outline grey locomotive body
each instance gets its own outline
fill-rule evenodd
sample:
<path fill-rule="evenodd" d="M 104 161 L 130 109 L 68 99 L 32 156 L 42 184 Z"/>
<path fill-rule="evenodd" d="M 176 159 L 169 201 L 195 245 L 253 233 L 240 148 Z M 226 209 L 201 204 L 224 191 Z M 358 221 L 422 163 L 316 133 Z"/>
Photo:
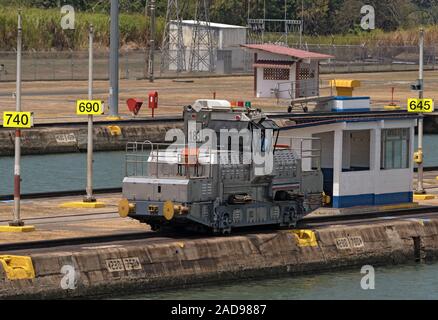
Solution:
<path fill-rule="evenodd" d="M 320 149 L 316 148 L 318 141 L 311 139 L 287 138 L 288 144 L 279 144 L 279 129 L 273 120 L 268 119 L 260 111 L 249 108 L 241 109 L 231 109 L 226 101 L 204 100 L 184 109 L 184 140 L 182 144 L 163 145 L 148 143 L 129 143 L 127 150 L 127 173 L 123 183 L 123 199 L 118 206 L 121 217 L 130 217 L 150 225 L 154 231 L 164 226 L 179 227 L 177 226 L 211 230 L 217 233 L 230 233 L 232 229 L 262 225 L 293 226 L 305 215 L 320 207 L 323 201 L 323 176 L 319 165 Z M 257 149 L 262 155 L 272 151 L 272 158 L 266 157 L 272 164 L 271 166 L 252 157 Z M 214 134 L 221 137 L 212 143 Z M 204 147 L 207 140 L 210 147 Z M 209 130 L 205 138 L 205 129 Z M 274 134 L 268 136 L 268 131 Z M 254 139 L 261 140 L 254 143 Z"/>

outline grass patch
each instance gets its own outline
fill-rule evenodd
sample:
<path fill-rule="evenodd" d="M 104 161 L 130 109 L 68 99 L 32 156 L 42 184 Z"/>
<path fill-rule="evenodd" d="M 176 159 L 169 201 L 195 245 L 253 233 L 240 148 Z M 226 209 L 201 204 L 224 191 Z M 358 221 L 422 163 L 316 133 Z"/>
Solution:
<path fill-rule="evenodd" d="M 109 46 L 110 34 L 110 19 L 109 15 L 96 13 L 87 13 L 77 12 L 75 22 L 75 30 L 63 30 L 61 27 L 61 21 L 62 15 L 58 9 L 43 9 L 27 8 L 22 10 L 23 24 L 23 45 L 26 50 L 48 50 L 52 49 L 61 50 L 79 50 L 87 48 L 88 44 L 88 27 L 91 23 L 94 25 L 96 46 L 105 48 Z M 120 14 L 120 38 L 122 46 L 126 45 L 142 47 L 146 46 L 148 39 L 149 23 L 149 19 L 141 14 Z M 16 46 L 17 18 L 18 8 L 4 7 L 0 7 L 0 42 L 1 50 L 13 50 Z M 161 38 L 163 24 L 158 18 L 157 39 Z"/>

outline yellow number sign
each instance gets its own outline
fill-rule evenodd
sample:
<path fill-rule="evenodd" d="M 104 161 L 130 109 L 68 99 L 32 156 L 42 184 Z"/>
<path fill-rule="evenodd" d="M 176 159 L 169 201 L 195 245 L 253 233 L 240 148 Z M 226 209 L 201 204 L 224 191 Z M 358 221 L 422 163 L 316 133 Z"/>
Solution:
<path fill-rule="evenodd" d="M 8 128 L 15 128 L 17 129 L 24 128 L 24 129 L 33 127 L 33 114 L 30 112 L 4 112 L 3 117 L 3 127 Z"/>
<path fill-rule="evenodd" d="M 408 112 L 419 113 L 429 113 L 434 112 L 434 104 L 433 99 L 408 99 Z"/>
<path fill-rule="evenodd" d="M 100 115 L 104 113 L 102 102 L 99 100 L 78 100 L 77 103 L 77 115 Z"/>

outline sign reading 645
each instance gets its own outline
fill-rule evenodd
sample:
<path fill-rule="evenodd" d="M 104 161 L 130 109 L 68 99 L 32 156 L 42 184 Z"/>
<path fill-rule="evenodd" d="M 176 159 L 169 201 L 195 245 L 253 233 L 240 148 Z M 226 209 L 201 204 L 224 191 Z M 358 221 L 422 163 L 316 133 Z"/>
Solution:
<path fill-rule="evenodd" d="M 408 99 L 408 112 L 419 113 L 429 113 L 434 112 L 434 103 L 432 99 Z"/>

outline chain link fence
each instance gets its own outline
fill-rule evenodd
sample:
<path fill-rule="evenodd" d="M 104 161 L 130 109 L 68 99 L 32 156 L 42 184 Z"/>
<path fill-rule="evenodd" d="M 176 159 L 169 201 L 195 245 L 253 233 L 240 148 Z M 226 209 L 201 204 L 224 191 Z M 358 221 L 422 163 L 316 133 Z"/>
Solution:
<path fill-rule="evenodd" d="M 419 50 L 417 46 L 372 46 L 350 45 L 306 45 L 306 50 L 333 55 L 335 59 L 321 63 L 321 73 L 342 73 L 365 72 L 398 71 L 418 70 Z M 70 80 L 86 80 L 88 76 L 88 51 L 68 51 L 64 52 L 23 52 L 23 81 Z M 253 56 L 238 47 L 230 50 L 225 50 L 216 55 L 216 69 L 214 73 L 200 72 L 195 74 L 208 76 L 222 74 L 236 75 L 253 73 Z M 120 79 L 144 79 L 148 77 L 148 60 L 149 54 L 147 50 L 120 50 Z M 16 81 L 16 52 L 0 52 L 0 81 Z M 96 50 L 94 61 L 94 75 L 96 80 L 107 80 L 109 76 L 109 50 Z M 154 67 L 156 77 L 174 77 L 195 75 L 194 73 L 170 71 L 161 72 L 161 52 L 156 51 Z M 425 47 L 425 70 L 434 70 L 436 65 L 436 56 L 438 52 L 438 47 Z"/>
<path fill-rule="evenodd" d="M 307 45 L 306 50 L 328 54 L 336 57 L 332 61 L 321 63 L 321 73 L 328 73 L 373 72 L 392 71 L 405 71 L 418 70 L 419 58 L 419 48 L 416 46 L 379 46 L 345 45 Z M 436 56 L 438 49 L 436 46 L 425 47 L 425 70 L 434 70 L 436 65 Z"/>
<path fill-rule="evenodd" d="M 24 52 L 22 63 L 23 80 L 28 81 L 69 80 L 84 80 L 88 79 L 88 51 L 71 51 L 69 52 Z M 141 79 L 146 77 L 147 73 L 147 65 L 148 53 L 144 50 L 137 50 L 133 51 L 120 51 L 120 77 L 123 79 Z M 16 52 L 0 52 L 0 81 L 14 81 L 16 78 Z M 107 80 L 109 77 L 109 51 L 96 51 L 94 54 L 94 76 L 96 80 Z"/>

